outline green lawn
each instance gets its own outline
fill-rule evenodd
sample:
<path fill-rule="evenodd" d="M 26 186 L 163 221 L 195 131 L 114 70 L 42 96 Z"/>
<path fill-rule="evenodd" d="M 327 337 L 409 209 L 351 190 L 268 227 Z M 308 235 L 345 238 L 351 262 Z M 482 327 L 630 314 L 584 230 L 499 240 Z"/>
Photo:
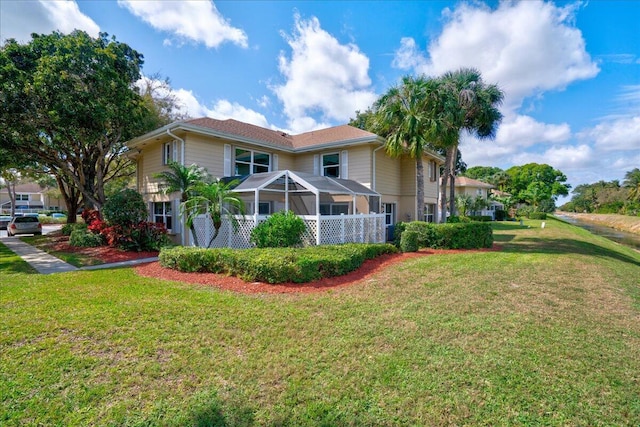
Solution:
<path fill-rule="evenodd" d="M 242 295 L 204 287 L 137 277 L 131 269 L 69 273 L 47 276 L 34 274 L 0 244 L 0 425 L 250 426 L 477 425 L 640 426 L 640 254 L 551 218 L 541 230 L 539 221 L 497 224 L 495 234 L 502 251 L 427 256 L 408 260 L 357 285 L 325 293 L 290 295 Z"/>

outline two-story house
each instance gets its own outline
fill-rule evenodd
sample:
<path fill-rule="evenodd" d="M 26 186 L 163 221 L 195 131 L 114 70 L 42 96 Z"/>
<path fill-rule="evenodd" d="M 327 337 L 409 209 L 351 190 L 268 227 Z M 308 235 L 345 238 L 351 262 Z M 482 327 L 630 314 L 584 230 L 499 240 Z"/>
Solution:
<path fill-rule="evenodd" d="M 425 216 L 419 220 L 437 221 L 437 203 L 439 179 L 439 166 L 445 161 L 439 154 L 428 152 L 423 156 L 425 171 L 425 198 L 421 201 L 416 200 L 416 161 L 408 157 L 391 158 L 385 153 L 384 139 L 372 133 L 347 125 L 339 126 L 293 135 L 230 119 L 199 118 L 170 124 L 129 141 L 129 156 L 137 162 L 137 189 L 149 204 L 152 221 L 165 223 L 177 242 L 189 245 L 191 241 L 178 215 L 179 194 L 162 194 L 158 180 L 153 176 L 166 169 L 167 162 L 174 161 L 187 166 L 193 164 L 203 167 L 214 177 L 242 177 L 243 181 L 235 190 L 242 195 L 249 215 L 266 215 L 284 209 L 294 210 L 295 214 L 328 217 L 363 215 L 383 215 L 383 226 L 390 230 L 397 221 L 416 220 L 418 203 L 424 204 Z M 318 237 L 317 243 L 332 242 Z"/>
<path fill-rule="evenodd" d="M 477 215 L 491 216 L 495 220 L 495 211 L 504 209 L 503 204 L 491 198 L 492 190 L 496 188 L 494 185 L 486 183 L 485 182 L 461 176 L 462 177 L 456 177 L 455 182 L 455 195 L 468 195 L 474 198 L 481 197 L 487 204 L 486 208 L 481 211 L 475 212 L 472 214 Z"/>

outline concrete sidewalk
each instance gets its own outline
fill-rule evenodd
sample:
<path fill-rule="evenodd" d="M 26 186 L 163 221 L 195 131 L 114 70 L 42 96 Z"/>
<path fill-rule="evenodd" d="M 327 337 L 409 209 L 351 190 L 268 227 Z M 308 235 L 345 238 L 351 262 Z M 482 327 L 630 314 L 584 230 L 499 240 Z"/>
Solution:
<path fill-rule="evenodd" d="M 126 267 L 144 263 L 157 261 L 158 257 L 145 258 L 141 259 L 83 267 L 79 268 L 65 262 L 12 236 L 11 238 L 3 238 L 1 242 L 37 270 L 40 274 L 48 274 L 84 270 L 94 270 L 112 268 Z"/>
<path fill-rule="evenodd" d="M 40 274 L 46 274 L 76 271 L 79 269 L 78 268 L 61 260 L 14 237 L 2 238 L 2 243 L 37 270 Z"/>

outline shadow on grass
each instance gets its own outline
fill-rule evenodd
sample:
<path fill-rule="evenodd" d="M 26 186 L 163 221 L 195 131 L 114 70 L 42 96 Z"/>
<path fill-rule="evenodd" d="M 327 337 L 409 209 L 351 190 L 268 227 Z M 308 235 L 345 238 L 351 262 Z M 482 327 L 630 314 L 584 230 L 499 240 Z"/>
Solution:
<path fill-rule="evenodd" d="M 507 245 L 503 248 L 503 252 L 523 253 L 536 253 L 559 254 L 573 253 L 594 256 L 605 257 L 632 264 L 640 267 L 640 262 L 635 258 L 605 247 L 588 242 L 572 239 L 547 239 L 531 237 L 522 237 L 514 244 Z"/>
<path fill-rule="evenodd" d="M 0 275 L 9 274 L 38 274 L 37 270 L 36 270 L 27 263 L 22 260 L 4 245 L 0 243 Z"/>
<path fill-rule="evenodd" d="M 517 222 L 492 222 L 491 225 L 493 229 L 498 231 L 505 230 L 519 230 L 528 228 L 527 226 L 521 225 Z"/>

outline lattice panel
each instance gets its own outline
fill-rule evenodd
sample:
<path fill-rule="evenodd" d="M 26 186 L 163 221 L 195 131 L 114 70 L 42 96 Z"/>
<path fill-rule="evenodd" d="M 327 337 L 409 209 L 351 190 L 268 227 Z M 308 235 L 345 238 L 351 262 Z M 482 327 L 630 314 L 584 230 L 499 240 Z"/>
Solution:
<path fill-rule="evenodd" d="M 320 216 L 320 244 L 336 244 L 356 242 L 384 242 L 385 237 L 384 228 L 384 215 L 342 215 L 340 216 Z M 237 233 L 233 231 L 230 220 L 224 219 L 218 235 L 209 247 L 218 248 L 224 247 L 237 248 L 250 248 L 254 246 L 250 241 L 251 232 L 254 227 L 255 221 L 253 217 L 238 217 L 239 226 Z M 213 235 L 213 224 L 208 215 L 201 215 L 194 220 L 194 226 L 198 239 L 198 245 L 205 248 Z M 306 217 L 304 221 L 307 229 L 303 235 L 303 244 L 308 245 L 315 245 L 318 231 L 318 220 Z M 261 217 L 257 219 L 258 224 L 265 221 L 267 217 Z"/>

